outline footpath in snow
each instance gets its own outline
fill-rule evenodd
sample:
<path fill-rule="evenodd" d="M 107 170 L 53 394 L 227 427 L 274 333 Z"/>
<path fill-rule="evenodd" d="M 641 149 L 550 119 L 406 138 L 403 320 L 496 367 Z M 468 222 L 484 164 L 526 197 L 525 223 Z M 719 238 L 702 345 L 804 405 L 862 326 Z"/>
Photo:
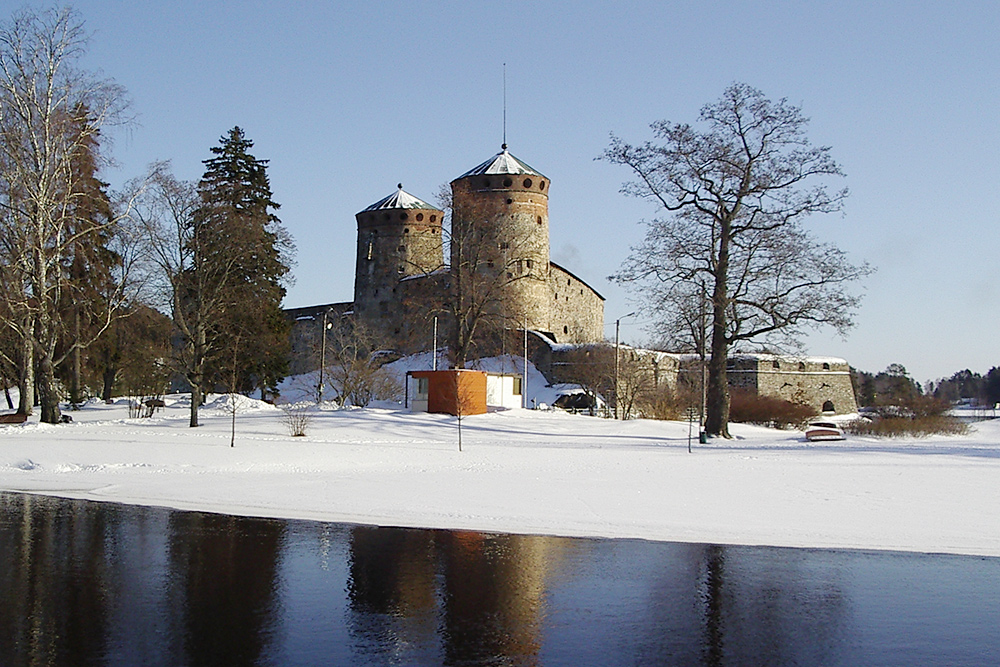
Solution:
<path fill-rule="evenodd" d="M 151 419 L 127 419 L 127 403 L 89 405 L 73 414 L 73 424 L 0 426 L 0 490 L 247 515 L 383 525 L 575 536 L 621 537 L 728 544 L 879 549 L 1000 556 L 1000 421 L 981 422 L 966 436 L 902 440 L 850 439 L 842 442 L 808 443 L 799 432 L 733 425 L 734 441 L 713 440 L 688 452 L 688 423 L 638 420 L 621 422 L 548 411 L 508 410 L 463 419 L 463 452 L 457 452 L 456 420 L 451 416 L 411 413 L 403 409 L 314 409 L 306 438 L 289 437 L 280 409 L 246 398 L 237 417 L 235 447 L 230 448 L 230 415 L 220 400 L 202 410 L 203 427 L 189 429 L 186 398 L 174 397 Z"/>

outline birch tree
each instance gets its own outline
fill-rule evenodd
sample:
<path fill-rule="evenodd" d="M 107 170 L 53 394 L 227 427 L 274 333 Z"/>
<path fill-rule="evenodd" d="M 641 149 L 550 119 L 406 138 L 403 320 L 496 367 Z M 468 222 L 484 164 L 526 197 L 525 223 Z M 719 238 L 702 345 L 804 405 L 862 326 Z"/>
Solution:
<path fill-rule="evenodd" d="M 95 147 L 101 128 L 125 121 L 127 102 L 123 88 L 80 67 L 79 62 L 86 50 L 87 36 L 77 15 L 68 8 L 37 13 L 25 8 L 0 27 L 0 261 L 4 278 L 2 321 L 21 341 L 19 354 L 22 412 L 31 412 L 34 384 L 38 387 L 42 422 L 60 422 L 59 397 L 55 376 L 57 365 L 77 348 L 86 346 L 109 326 L 125 297 L 122 272 L 100 314 L 95 316 L 86 341 L 78 337 L 60 351 L 59 342 L 65 340 L 66 325 L 59 309 L 66 299 L 67 279 L 64 263 L 80 245 L 96 235 L 111 233 L 127 218 L 127 205 L 108 217 L 81 224 L 75 213 L 88 208 L 80 202 L 90 191 L 76 182 L 80 172 L 74 163 Z"/>

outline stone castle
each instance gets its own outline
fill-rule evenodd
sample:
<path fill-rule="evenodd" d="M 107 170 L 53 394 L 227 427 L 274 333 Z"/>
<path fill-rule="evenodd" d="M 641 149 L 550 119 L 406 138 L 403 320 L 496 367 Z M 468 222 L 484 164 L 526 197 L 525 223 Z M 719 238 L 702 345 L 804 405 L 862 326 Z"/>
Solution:
<path fill-rule="evenodd" d="M 431 349 L 432 321 L 436 315 L 441 321 L 441 345 L 447 345 L 446 328 L 454 325 L 443 306 L 454 291 L 453 282 L 461 279 L 475 286 L 465 286 L 466 298 L 485 309 L 493 320 L 505 320 L 504 329 L 527 330 L 557 343 L 582 343 L 603 341 L 604 297 L 579 277 L 550 260 L 548 202 L 550 179 L 511 154 L 504 145 L 501 151 L 451 182 L 451 228 L 444 227 L 445 211 L 404 191 L 399 184 L 397 191 L 356 213 L 357 245 L 353 302 L 329 304 L 288 311 L 295 319 L 310 318 L 327 313 L 328 317 L 341 317 L 349 313 L 397 351 L 405 353 Z M 456 268 L 471 266 L 473 275 L 459 276 Z"/>
<path fill-rule="evenodd" d="M 297 325 L 293 328 L 293 374 L 315 369 L 318 358 L 304 350 L 316 348 L 321 323 L 337 322 L 349 317 L 377 334 L 382 344 L 402 354 L 431 350 L 433 319 L 438 316 L 441 332 L 437 346 L 448 346 L 448 328 L 456 326 L 445 306 L 456 293 L 454 281 L 476 282 L 491 294 L 471 294 L 507 331 L 531 332 L 531 358 L 552 382 L 559 381 L 558 358 L 569 344 L 591 344 L 604 342 L 604 298 L 581 278 L 550 260 L 548 200 L 552 180 L 510 153 L 504 143 L 500 152 L 450 182 L 450 226 L 444 225 L 445 211 L 407 192 L 401 187 L 356 214 L 357 232 L 354 301 L 286 310 Z M 730 384 L 783 398 L 805 401 L 819 409 L 854 410 L 855 403 L 846 361 L 804 357 L 758 357 L 735 357 L 729 361 Z M 664 357 L 663 378 L 674 386 L 682 369 L 681 355 L 653 354 Z M 457 267 L 474 266 L 471 274 L 463 276 Z"/>

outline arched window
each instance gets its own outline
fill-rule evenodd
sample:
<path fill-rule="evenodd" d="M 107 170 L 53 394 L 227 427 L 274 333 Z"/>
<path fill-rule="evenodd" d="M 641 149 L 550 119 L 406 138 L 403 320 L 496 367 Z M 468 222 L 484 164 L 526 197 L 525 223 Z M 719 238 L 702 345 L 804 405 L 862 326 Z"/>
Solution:
<path fill-rule="evenodd" d="M 833 402 L 828 400 L 823 403 L 822 410 L 824 412 L 835 412 L 835 408 Z"/>

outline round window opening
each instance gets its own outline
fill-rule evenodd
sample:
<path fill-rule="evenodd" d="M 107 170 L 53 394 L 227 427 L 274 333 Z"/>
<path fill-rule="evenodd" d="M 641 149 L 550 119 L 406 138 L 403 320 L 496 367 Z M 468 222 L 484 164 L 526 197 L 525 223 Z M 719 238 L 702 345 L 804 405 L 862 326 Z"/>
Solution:
<path fill-rule="evenodd" d="M 430 222 L 436 222 L 437 216 L 435 215 L 431 215 L 430 218 Z"/>
<path fill-rule="evenodd" d="M 402 212 L 401 214 L 400 212 L 399 219 L 402 220 L 406 220 L 408 219 L 408 215 L 406 212 Z"/>
<path fill-rule="evenodd" d="M 546 185 L 545 181 L 541 181 L 539 185 L 540 190 L 544 190 Z"/>
<path fill-rule="evenodd" d="M 506 201 L 507 204 L 512 204 L 513 202 L 513 200 L 509 198 Z"/>
<path fill-rule="evenodd" d="M 483 181 L 483 187 L 486 188 L 490 188 L 491 184 L 491 180 L 487 179 Z"/>
<path fill-rule="evenodd" d="M 508 178 L 503 180 L 503 186 L 505 187 L 510 187 L 512 184 L 512 179 Z"/>
<path fill-rule="evenodd" d="M 532 184 L 532 180 L 530 178 L 523 180 L 523 187 L 526 188 L 530 188 Z"/>
<path fill-rule="evenodd" d="M 416 216 L 416 220 L 418 221 L 422 221 L 424 218 L 424 214 L 422 213 L 418 213 Z"/>

